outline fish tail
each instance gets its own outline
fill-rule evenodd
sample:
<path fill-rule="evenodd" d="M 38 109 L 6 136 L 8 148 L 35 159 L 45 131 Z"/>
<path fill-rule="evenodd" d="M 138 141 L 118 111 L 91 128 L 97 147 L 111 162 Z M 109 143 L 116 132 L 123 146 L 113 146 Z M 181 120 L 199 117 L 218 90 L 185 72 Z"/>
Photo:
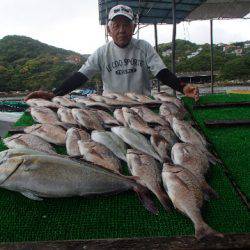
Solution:
<path fill-rule="evenodd" d="M 23 130 L 29 126 L 16 126 L 18 127 L 14 127 L 9 130 L 9 132 L 14 133 L 20 133 L 25 131 Z"/>
<path fill-rule="evenodd" d="M 150 196 L 149 190 L 145 187 L 137 183 L 137 184 L 134 188 L 134 190 L 137 194 L 138 195 L 140 200 L 146 209 L 150 212 L 154 214 L 158 214 L 158 210 L 155 206 Z"/>
<path fill-rule="evenodd" d="M 215 190 L 205 181 L 202 184 L 202 190 L 204 193 L 206 201 L 207 200 L 211 199 L 210 198 L 214 199 L 218 199 L 219 197 L 219 196 Z"/>
<path fill-rule="evenodd" d="M 204 222 L 195 229 L 195 237 L 199 240 L 204 239 L 202 238 L 214 237 L 218 237 L 223 238 L 224 236 L 223 234 L 216 231 L 209 226 Z"/>
<path fill-rule="evenodd" d="M 221 163 L 222 165 L 222 161 L 219 159 L 217 157 L 207 150 L 206 149 L 206 154 L 210 163 L 212 163 L 214 165 L 218 163 Z"/>
<path fill-rule="evenodd" d="M 163 156 L 162 161 L 163 159 L 163 164 L 166 163 L 170 163 L 171 164 L 172 163 L 172 159 L 167 155 L 165 156 Z"/>
<path fill-rule="evenodd" d="M 168 198 L 167 192 L 166 194 L 163 190 L 159 190 L 159 191 L 156 195 L 162 205 L 165 209 L 166 211 L 170 211 L 171 210 L 169 204 L 171 204 L 170 201 L 169 196 Z"/>

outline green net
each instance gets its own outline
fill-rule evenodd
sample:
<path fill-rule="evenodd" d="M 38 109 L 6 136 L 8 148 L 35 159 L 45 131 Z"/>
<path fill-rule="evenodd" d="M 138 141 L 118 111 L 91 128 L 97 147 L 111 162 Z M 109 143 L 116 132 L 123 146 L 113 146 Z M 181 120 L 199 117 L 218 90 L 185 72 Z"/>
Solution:
<path fill-rule="evenodd" d="M 204 121 L 207 120 L 218 120 L 223 119 L 227 120 L 234 119 L 250 119 L 250 107 L 238 107 L 216 108 L 192 110 L 192 106 L 193 102 L 189 99 L 185 99 L 185 102 L 189 110 L 193 115 L 202 130 L 208 139 L 212 144 L 215 150 L 219 155 L 235 181 L 240 188 L 242 192 L 249 196 L 250 192 L 250 161 L 249 163 L 250 155 L 250 126 L 219 127 L 209 128 L 205 126 Z M 219 94 L 221 95 L 210 95 L 202 97 L 200 101 L 201 104 L 215 102 L 231 102 L 250 101 L 250 95 L 245 95 L 231 94 L 225 95 Z"/>
<path fill-rule="evenodd" d="M 155 203 L 159 209 L 159 215 L 153 215 L 146 211 L 138 199 L 135 193 L 129 192 L 113 196 L 86 198 L 77 197 L 60 199 L 45 199 L 42 201 L 36 201 L 30 200 L 18 193 L 2 189 L 0 189 L 0 242 L 6 242 L 60 240 L 93 239 L 133 237 L 146 237 L 188 235 L 193 235 L 194 231 L 192 223 L 189 219 L 175 210 L 168 212 L 164 211 L 159 202 L 155 198 Z M 226 233 L 238 233 L 249 232 L 250 227 L 247 210 L 235 192 L 220 166 L 212 166 L 208 180 L 211 185 L 220 195 L 220 199 L 206 202 L 202 210 L 205 221 L 212 227 L 217 230 Z M 33 121 L 29 114 L 25 113 L 17 123 L 16 125 L 31 125 Z M 65 149 L 61 147 L 57 147 L 58 152 L 63 153 Z M 7 149 L 1 142 L 0 150 Z"/>

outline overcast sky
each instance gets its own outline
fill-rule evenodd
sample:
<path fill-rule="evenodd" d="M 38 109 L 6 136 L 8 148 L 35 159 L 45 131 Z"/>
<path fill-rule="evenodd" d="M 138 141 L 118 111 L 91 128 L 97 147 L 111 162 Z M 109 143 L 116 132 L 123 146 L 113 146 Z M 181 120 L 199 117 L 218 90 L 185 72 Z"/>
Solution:
<path fill-rule="evenodd" d="M 71 50 L 84 54 L 90 54 L 100 46 L 105 43 L 104 27 L 99 25 L 98 8 L 98 0 L 0 0 L 0 39 L 7 35 L 24 35 L 40 41 L 54 46 Z M 214 43 L 231 43 L 237 41 L 243 41 L 250 40 L 250 20 L 240 20 L 218 20 L 214 21 Z M 191 23 L 184 22 L 177 25 L 177 38 L 188 40 L 200 44 L 209 43 L 210 39 L 209 21 L 196 21 Z M 171 41 L 171 25 L 158 25 L 158 37 L 159 43 L 167 42 Z M 140 30 L 140 38 L 147 40 L 154 46 L 154 38 L 153 25 Z"/>

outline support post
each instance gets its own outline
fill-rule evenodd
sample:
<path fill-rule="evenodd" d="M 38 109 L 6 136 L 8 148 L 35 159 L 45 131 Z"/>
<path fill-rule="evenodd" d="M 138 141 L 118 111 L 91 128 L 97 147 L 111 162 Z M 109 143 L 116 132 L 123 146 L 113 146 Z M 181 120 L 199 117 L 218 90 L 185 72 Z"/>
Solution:
<path fill-rule="evenodd" d="M 157 29 L 157 25 L 155 22 L 154 26 L 154 30 L 155 40 L 155 48 L 157 53 L 159 53 L 158 42 L 158 34 Z M 157 82 L 157 91 L 160 92 L 160 83 L 158 79 Z"/>
<path fill-rule="evenodd" d="M 210 43 L 211 59 L 211 92 L 213 95 L 214 91 L 214 71 L 213 67 L 214 63 L 214 56 L 213 41 L 213 21 L 211 18 L 210 23 L 210 40 L 211 38 Z"/>
<path fill-rule="evenodd" d="M 175 55 L 176 49 L 176 5 L 175 0 L 172 0 L 172 18 L 173 22 L 172 39 L 172 71 L 174 75 L 176 72 L 175 57 L 176 53 Z M 175 96 L 176 96 L 176 92 L 174 89 L 173 94 Z"/>

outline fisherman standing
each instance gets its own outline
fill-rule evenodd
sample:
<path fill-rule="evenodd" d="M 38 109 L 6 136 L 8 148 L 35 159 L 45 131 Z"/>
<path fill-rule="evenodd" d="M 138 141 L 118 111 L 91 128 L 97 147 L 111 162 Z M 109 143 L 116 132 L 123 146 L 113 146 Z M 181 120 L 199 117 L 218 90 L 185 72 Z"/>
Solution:
<path fill-rule="evenodd" d="M 97 72 L 101 73 L 103 84 L 103 90 L 105 93 L 112 92 L 123 94 L 127 92 L 132 92 L 139 94 L 150 95 L 151 91 L 150 78 L 150 72 L 161 82 L 169 86 L 175 90 L 181 92 L 186 96 L 199 100 L 199 92 L 197 87 L 194 87 L 189 84 L 185 85 L 179 82 L 178 78 L 168 70 L 160 57 L 149 43 L 144 40 L 132 38 L 136 26 L 133 11 L 129 6 L 121 5 L 117 5 L 112 8 L 109 13 L 107 30 L 113 40 L 100 47 L 89 57 L 84 65 L 75 73 L 69 78 L 64 81 L 62 85 L 50 92 L 44 91 L 36 91 L 29 94 L 25 99 L 36 98 L 50 99 L 58 95 L 65 95 L 91 79 Z"/>

